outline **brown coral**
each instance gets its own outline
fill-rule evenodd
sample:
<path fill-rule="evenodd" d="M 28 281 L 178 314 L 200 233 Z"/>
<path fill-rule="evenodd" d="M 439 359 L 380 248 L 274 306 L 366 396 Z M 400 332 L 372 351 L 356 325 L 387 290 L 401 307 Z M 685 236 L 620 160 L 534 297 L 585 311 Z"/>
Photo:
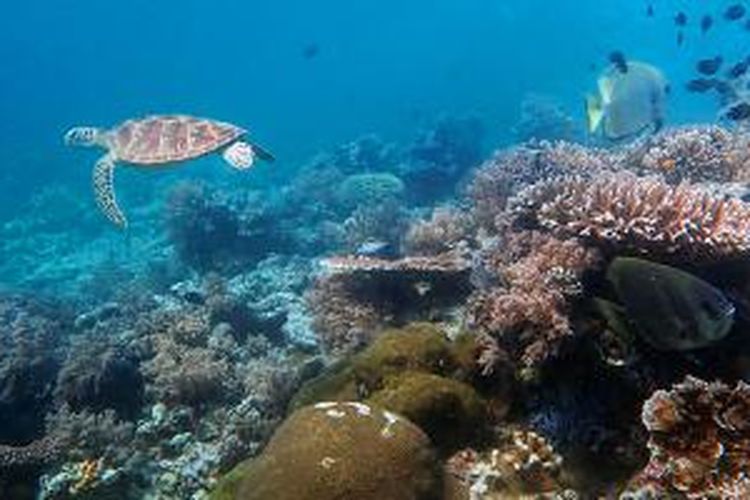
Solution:
<path fill-rule="evenodd" d="M 501 250 L 489 254 L 486 258 L 488 267 L 498 275 L 503 285 L 479 291 L 472 295 L 469 310 L 469 321 L 478 330 L 492 333 L 498 337 L 503 347 L 519 356 L 523 366 L 531 368 L 555 353 L 561 341 L 572 334 L 569 318 L 570 299 L 581 292 L 580 278 L 584 271 L 595 266 L 599 259 L 597 252 L 573 240 L 563 241 L 537 232 L 522 232 L 511 236 Z"/>
<path fill-rule="evenodd" d="M 516 201 L 516 213 L 519 219 L 533 222 L 563 237 L 577 237 L 617 250 L 707 260 L 735 256 L 750 251 L 750 206 L 738 200 L 715 197 L 695 186 L 684 183 L 674 187 L 655 178 L 622 173 L 604 176 L 592 181 L 578 178 L 569 178 L 539 184 L 523 192 Z"/>
<path fill-rule="evenodd" d="M 328 273 L 319 277 L 314 286 L 308 293 L 308 303 L 314 316 L 313 326 L 326 350 L 338 354 L 351 351 L 366 344 L 386 326 L 414 320 L 436 320 L 449 306 L 459 303 L 468 294 L 470 264 L 463 256 L 455 253 L 447 253 L 430 257 L 407 257 L 395 260 L 350 256 L 328 258 L 321 263 Z"/>
<path fill-rule="evenodd" d="M 687 377 L 682 383 L 674 385 L 670 391 L 657 390 L 643 406 L 642 420 L 650 434 L 649 447 L 651 454 L 650 461 L 631 483 L 630 490 L 651 490 L 662 496 L 682 495 L 691 498 L 735 498 L 746 497 L 750 490 L 750 385 L 740 381 L 733 389 L 722 383 L 709 383 L 693 377 Z"/>
<path fill-rule="evenodd" d="M 513 498 L 526 494 L 560 492 L 564 490 L 560 477 L 562 458 L 543 437 L 530 430 L 517 429 L 507 432 L 502 438 L 500 447 L 480 453 L 472 449 L 462 450 L 452 456 L 446 463 L 446 471 L 466 486 L 473 498 L 491 499 L 500 498 Z"/>

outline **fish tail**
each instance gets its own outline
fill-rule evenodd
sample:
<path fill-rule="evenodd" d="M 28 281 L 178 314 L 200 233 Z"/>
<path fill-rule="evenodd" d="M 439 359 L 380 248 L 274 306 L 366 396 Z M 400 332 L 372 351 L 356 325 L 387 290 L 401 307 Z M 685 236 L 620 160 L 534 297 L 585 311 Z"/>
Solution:
<path fill-rule="evenodd" d="M 589 133 L 594 133 L 600 126 L 604 116 L 604 108 L 601 99 L 591 95 L 588 95 L 585 100 L 587 123 Z"/>

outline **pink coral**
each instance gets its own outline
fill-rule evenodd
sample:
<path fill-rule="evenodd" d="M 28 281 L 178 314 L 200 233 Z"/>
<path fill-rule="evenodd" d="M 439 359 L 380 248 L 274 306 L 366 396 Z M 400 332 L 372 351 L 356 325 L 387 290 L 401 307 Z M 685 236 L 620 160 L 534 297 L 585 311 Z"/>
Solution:
<path fill-rule="evenodd" d="M 564 237 L 579 237 L 606 247 L 648 254 L 671 255 L 701 259 L 713 259 L 744 254 L 750 250 L 750 205 L 738 200 L 715 197 L 695 186 L 684 184 L 673 187 L 653 177 L 644 178 L 625 173 L 603 176 L 593 180 L 570 178 L 539 184 L 523 192 L 515 201 L 518 218 L 529 218 L 542 227 Z"/>
<path fill-rule="evenodd" d="M 519 353 L 522 364 L 526 367 L 533 367 L 555 353 L 561 341 L 573 334 L 568 318 L 571 297 L 580 292 L 580 277 L 584 271 L 597 265 L 599 257 L 597 252 L 573 240 L 563 241 L 550 236 L 534 232 L 525 232 L 512 235 L 501 249 L 486 257 L 488 267 L 494 270 L 504 284 L 500 286 L 478 291 L 471 297 L 469 309 L 470 324 L 481 331 L 491 332 L 498 337 L 502 345 L 511 352 Z"/>

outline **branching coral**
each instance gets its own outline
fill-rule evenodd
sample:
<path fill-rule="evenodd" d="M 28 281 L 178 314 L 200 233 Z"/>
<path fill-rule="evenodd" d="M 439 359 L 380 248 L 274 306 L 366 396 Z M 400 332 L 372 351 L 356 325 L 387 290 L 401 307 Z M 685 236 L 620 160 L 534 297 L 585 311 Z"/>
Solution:
<path fill-rule="evenodd" d="M 632 483 L 631 488 L 654 492 L 658 496 L 683 496 L 689 498 L 744 498 L 750 493 L 750 386 L 740 381 L 733 389 L 722 383 L 708 383 L 693 377 L 687 377 L 683 382 L 673 386 L 671 390 L 657 390 L 644 405 L 642 416 L 643 422 L 650 434 L 649 448 L 651 452 L 651 460 Z"/>
<path fill-rule="evenodd" d="M 430 219 L 418 221 L 412 224 L 406 234 L 402 245 L 404 253 L 408 255 L 438 255 L 458 249 L 460 244 L 467 243 L 473 239 L 476 228 L 474 219 L 471 214 L 451 207 L 439 207 L 434 210 Z"/>
<path fill-rule="evenodd" d="M 494 334 L 500 341 L 502 346 L 519 357 L 523 367 L 535 366 L 555 353 L 561 341 L 573 333 L 569 322 L 570 300 L 581 292 L 580 279 L 584 271 L 594 267 L 598 261 L 598 253 L 572 240 L 563 241 L 537 232 L 525 232 L 510 236 L 501 250 L 489 252 L 485 259 L 485 266 L 497 275 L 503 285 L 479 290 L 470 298 L 469 323 L 476 329 Z"/>
<path fill-rule="evenodd" d="M 75 344 L 70 353 L 58 376 L 57 385 L 55 392 L 57 398 L 67 404 L 75 411 L 86 409 L 97 411 L 109 408 L 115 410 L 120 417 L 132 416 L 139 411 L 143 390 L 143 381 L 138 368 L 138 363 L 134 356 L 122 349 L 112 347 L 100 339 L 86 338 L 85 342 Z"/>
<path fill-rule="evenodd" d="M 750 135 L 741 131 L 731 131 L 715 125 L 685 127 L 665 131 L 655 136 L 644 139 L 628 148 L 629 168 L 638 168 L 650 173 L 662 174 L 668 183 L 676 184 L 682 181 L 699 182 L 747 182 L 750 178 Z"/>
<path fill-rule="evenodd" d="M 738 200 L 717 198 L 695 186 L 684 184 L 673 187 L 655 178 L 644 178 L 625 173 L 605 176 L 592 180 L 569 178 L 539 184 L 523 192 L 515 202 L 517 218 L 525 223 L 535 224 L 564 237 L 577 237 L 620 251 L 632 251 L 644 254 L 674 256 L 681 258 L 710 259 L 738 256 L 750 251 L 750 205 Z"/>
<path fill-rule="evenodd" d="M 407 227 L 407 212 L 397 198 L 391 198 L 376 206 L 359 206 L 343 223 L 344 241 L 347 252 L 356 252 L 362 244 L 374 241 L 388 244 L 396 249 Z"/>
<path fill-rule="evenodd" d="M 611 151 L 592 149 L 579 145 L 560 141 L 551 143 L 544 141 L 527 143 L 528 144 L 497 152 L 493 157 L 485 162 L 476 173 L 468 190 L 477 222 L 484 228 L 494 228 L 495 218 L 505 210 L 508 200 L 522 189 L 536 183 L 566 175 L 594 176 L 617 168 L 618 157 Z"/>

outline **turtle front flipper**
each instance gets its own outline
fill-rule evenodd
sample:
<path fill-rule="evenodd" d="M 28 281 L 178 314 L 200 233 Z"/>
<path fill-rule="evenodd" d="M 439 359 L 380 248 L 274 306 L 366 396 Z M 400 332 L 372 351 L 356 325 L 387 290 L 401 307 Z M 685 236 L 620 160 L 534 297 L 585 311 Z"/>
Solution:
<path fill-rule="evenodd" d="M 114 155 L 108 153 L 99 159 L 96 164 L 93 171 L 93 185 L 97 204 L 106 217 L 118 227 L 123 228 L 127 227 L 127 220 L 117 204 L 114 189 L 114 170 L 116 165 Z"/>

